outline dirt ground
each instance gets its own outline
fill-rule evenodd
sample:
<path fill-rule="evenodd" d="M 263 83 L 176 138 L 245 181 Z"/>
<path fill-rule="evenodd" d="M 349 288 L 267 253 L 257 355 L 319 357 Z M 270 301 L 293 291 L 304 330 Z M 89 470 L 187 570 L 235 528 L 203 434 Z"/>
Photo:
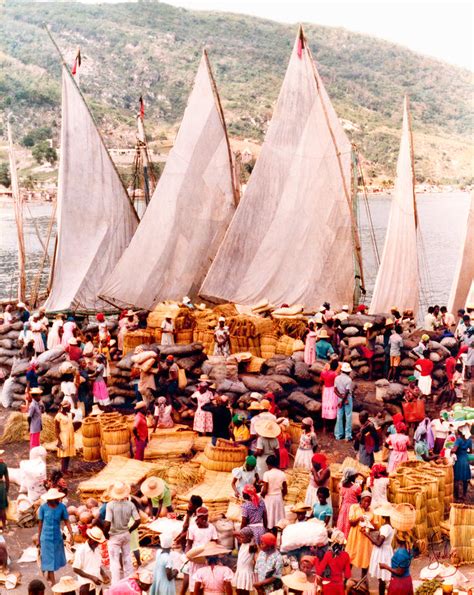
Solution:
<path fill-rule="evenodd" d="M 16 589 L 8 591 L 0 586 L 0 595 L 8 593 L 17 594 L 26 594 L 28 582 L 36 578 L 41 578 L 41 572 L 36 563 L 27 563 L 19 565 L 17 561 L 25 548 L 31 545 L 33 536 L 37 534 L 37 527 L 29 528 L 20 528 L 11 523 L 9 532 L 4 535 L 6 542 L 11 563 L 10 570 L 21 572 L 21 583 Z M 79 458 L 73 460 L 71 466 L 72 474 L 67 478 L 69 491 L 68 500 L 70 504 L 78 505 L 77 487 L 80 482 L 89 477 L 103 468 L 103 463 L 86 463 Z M 335 441 L 332 435 L 318 431 L 318 438 L 321 450 L 327 453 L 331 462 L 341 462 L 347 456 L 354 456 L 354 450 L 351 443 L 343 441 Z M 412 575 L 415 580 L 421 569 L 433 560 L 449 561 L 449 543 L 444 543 L 436 546 L 425 555 L 415 560 L 412 566 Z M 4 446 L 5 451 L 3 458 L 10 468 L 18 467 L 20 460 L 28 458 L 29 446 L 28 442 L 22 441 Z M 461 567 L 462 572 L 466 575 L 474 587 L 474 565 Z M 49 472 L 57 466 L 57 460 L 54 454 L 48 454 L 48 468 Z M 0 413 L 0 433 L 10 412 L 2 409 Z M 69 565 L 56 573 L 57 579 L 63 575 L 72 574 L 72 570 Z M 11 483 L 10 499 L 16 498 L 18 491 L 18 487 Z M 371 580 L 371 592 L 377 592 L 377 586 L 376 581 Z M 474 487 L 471 487 L 470 501 L 474 503 Z M 358 571 L 355 571 L 355 577 L 358 578 Z"/>

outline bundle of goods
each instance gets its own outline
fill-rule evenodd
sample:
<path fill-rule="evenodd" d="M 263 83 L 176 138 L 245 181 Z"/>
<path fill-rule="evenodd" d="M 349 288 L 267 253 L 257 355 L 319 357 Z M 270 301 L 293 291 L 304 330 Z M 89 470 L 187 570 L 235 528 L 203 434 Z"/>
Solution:
<path fill-rule="evenodd" d="M 238 467 L 242 466 L 247 455 L 247 447 L 236 444 L 233 442 L 222 439 L 218 439 L 215 446 L 208 444 L 198 459 L 202 466 L 207 470 L 223 472 L 229 472 Z"/>
<path fill-rule="evenodd" d="M 278 319 L 289 320 L 293 320 L 304 319 L 303 310 L 304 312 L 304 306 L 300 304 L 295 305 L 290 307 L 283 307 L 273 310 L 272 314 L 271 314 L 273 318 Z"/>
<path fill-rule="evenodd" d="M 130 429 L 126 419 L 117 412 L 103 414 L 98 417 L 100 432 L 100 455 L 104 463 L 108 463 L 111 456 L 131 457 Z"/>
<path fill-rule="evenodd" d="M 285 503 L 290 504 L 294 504 L 303 500 L 306 493 L 306 490 L 309 484 L 309 470 L 299 468 L 286 471 L 288 488 L 287 496 L 285 498 Z"/>
<path fill-rule="evenodd" d="M 4 324 L 0 325 L 0 378 L 8 376 L 10 370 L 13 365 L 15 359 L 18 355 L 19 348 L 18 339 L 20 333 L 23 327 L 23 322 L 15 322 L 11 324 Z"/>
<path fill-rule="evenodd" d="M 234 493 L 231 485 L 232 481 L 232 477 L 230 473 L 225 473 L 214 471 L 206 471 L 203 482 L 196 485 L 183 494 L 179 492 L 176 497 L 178 503 L 178 509 L 183 510 L 187 508 L 190 499 L 193 494 L 201 496 L 204 505 L 209 511 L 210 521 L 215 520 L 226 513 L 230 501 L 234 498 Z"/>
<path fill-rule="evenodd" d="M 83 455 L 84 460 L 90 462 L 95 462 L 101 460 L 101 443 L 100 445 L 101 438 L 100 423 L 98 418 L 94 416 L 84 418 L 82 425 Z"/>
<path fill-rule="evenodd" d="M 197 433 L 193 431 L 172 428 L 170 429 L 158 429 L 150 435 L 150 439 L 145 450 L 145 460 L 167 459 L 169 461 L 182 461 L 193 455 L 192 450 Z"/>
<path fill-rule="evenodd" d="M 320 546 L 328 543 L 328 533 L 325 523 L 317 519 L 311 519 L 304 523 L 297 523 L 286 526 L 283 530 L 281 538 L 281 543 L 280 552 L 286 553 L 300 548 Z"/>
<path fill-rule="evenodd" d="M 277 341 L 275 350 L 275 354 L 280 355 L 290 356 L 294 353 L 298 351 L 304 351 L 304 343 L 299 339 L 295 339 L 290 336 L 286 335 L 282 335 Z"/>
<path fill-rule="evenodd" d="M 137 346 L 150 344 L 155 342 L 155 332 L 150 330 L 144 329 L 136 329 L 138 330 L 130 331 L 126 332 L 123 339 L 123 355 L 133 351 Z"/>
<path fill-rule="evenodd" d="M 78 486 L 78 492 L 82 501 L 92 498 L 99 500 L 104 492 L 116 481 L 121 481 L 132 486 L 138 485 L 145 479 L 150 476 L 155 475 L 155 471 L 161 468 L 162 464 L 150 462 L 144 462 L 119 456 L 112 456 L 106 467 L 89 479 L 82 481 Z"/>
<path fill-rule="evenodd" d="M 427 550 L 428 544 L 428 526 L 427 521 L 426 498 L 427 490 L 423 487 L 400 487 L 395 493 L 392 502 L 400 507 L 404 505 L 412 507 L 406 510 L 399 508 L 395 522 L 398 526 L 397 527 L 392 523 L 394 527 L 400 530 L 411 530 L 415 540 L 415 544 L 418 550 L 423 553 Z M 406 521 L 407 525 L 412 524 L 408 529 L 401 529 L 402 525 Z"/>
<path fill-rule="evenodd" d="M 474 562 L 474 506 L 470 505 L 456 504 L 452 504 L 449 517 L 450 531 L 450 539 L 452 560 L 456 562 L 456 565 L 461 564 L 465 564 Z"/>
<path fill-rule="evenodd" d="M 155 334 L 155 341 L 161 341 L 161 326 L 166 317 L 171 318 L 174 324 L 175 336 L 175 342 L 178 344 L 185 344 L 193 342 L 193 331 L 195 324 L 195 319 L 193 313 L 188 307 L 176 303 L 166 302 L 158 304 L 148 316 L 147 321 L 147 329 L 153 330 Z"/>
<path fill-rule="evenodd" d="M 245 351 L 249 351 L 253 356 L 261 357 L 261 350 L 260 337 L 275 334 L 275 327 L 273 321 L 269 318 L 264 318 L 257 316 L 242 315 L 235 316 L 228 320 L 229 329 L 231 340 L 231 348 L 232 352 Z"/>
<path fill-rule="evenodd" d="M 296 318 L 292 317 L 275 317 L 275 321 L 277 325 L 278 334 L 282 335 L 286 335 L 294 339 L 302 339 L 304 335 L 307 328 L 307 321 L 299 317 Z"/>
<path fill-rule="evenodd" d="M 214 331 L 218 323 L 219 315 L 211 309 L 207 308 L 203 310 L 197 310 L 194 312 L 195 324 L 193 335 L 193 341 L 202 343 L 204 352 L 208 355 L 213 354 L 214 344 Z"/>

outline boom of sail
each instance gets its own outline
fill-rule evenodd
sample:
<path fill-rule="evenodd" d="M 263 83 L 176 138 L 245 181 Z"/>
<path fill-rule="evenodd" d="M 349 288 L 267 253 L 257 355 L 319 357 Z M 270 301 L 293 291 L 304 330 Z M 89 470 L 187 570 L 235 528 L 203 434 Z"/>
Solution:
<path fill-rule="evenodd" d="M 206 299 L 252 305 L 266 298 L 273 303 L 302 303 L 308 308 L 316 308 L 327 299 L 337 307 L 352 303 L 355 283 L 354 246 L 360 267 L 360 252 L 351 194 L 351 145 L 336 115 L 317 70 L 303 32 L 300 28 L 270 124 L 260 154 L 245 192 L 223 242 L 202 286 L 200 293 Z"/>
<path fill-rule="evenodd" d="M 472 192 L 469 213 L 468 213 L 466 229 L 464 240 L 461 246 L 461 253 L 458 260 L 448 302 L 448 311 L 455 313 L 460 309 L 473 302 L 474 296 L 473 285 L 474 287 L 474 192 Z"/>
<path fill-rule="evenodd" d="M 50 293 L 45 306 L 48 311 L 83 310 L 96 310 L 104 308 L 105 304 L 97 296 L 106 276 L 115 265 L 130 241 L 138 225 L 138 218 L 131 202 L 81 93 L 67 67 L 63 65 L 62 80 L 62 111 L 61 144 L 58 185 L 57 232 L 57 242 L 52 272 Z"/>
<path fill-rule="evenodd" d="M 236 196 L 234 185 L 232 158 L 223 115 L 207 56 L 204 51 L 176 140 L 149 205 L 129 246 L 101 289 L 101 295 L 108 301 L 120 306 L 133 306 L 150 309 L 158 302 L 167 299 L 182 299 L 183 295 L 196 296 L 201 284 L 221 242 L 235 210 Z"/>
<path fill-rule="evenodd" d="M 415 179 L 413 159 L 413 143 L 408 102 L 408 96 L 404 100 L 402 134 L 397 166 L 397 171 L 383 253 L 374 288 L 373 295 L 369 310 L 371 314 L 389 312 L 394 303 L 400 311 L 413 310 L 416 319 L 419 306 L 419 274 L 417 240 L 418 221 L 415 194 Z"/>

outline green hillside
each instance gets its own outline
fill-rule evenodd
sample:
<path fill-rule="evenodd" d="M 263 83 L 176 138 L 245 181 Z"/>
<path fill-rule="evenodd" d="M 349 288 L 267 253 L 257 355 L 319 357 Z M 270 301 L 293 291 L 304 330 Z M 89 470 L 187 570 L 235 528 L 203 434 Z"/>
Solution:
<path fill-rule="evenodd" d="M 4 7 L 0 59 L 0 107 L 15 114 L 14 133 L 18 139 L 40 126 L 50 126 L 57 138 L 60 116 L 60 68 L 57 56 L 41 24 L 46 21 L 71 65 L 78 45 L 82 52 L 81 85 L 109 145 L 121 147 L 133 142 L 133 120 L 139 95 L 143 94 L 146 106 L 148 133 L 154 140 L 170 133 L 182 116 L 202 48 L 208 48 L 231 136 L 262 140 L 283 77 L 297 28 L 247 16 L 187 11 L 161 3 L 88 5 L 73 3 L 33 3 L 17 2 Z M 320 71 L 339 116 L 348 122 L 349 133 L 365 158 L 369 177 L 383 175 L 393 177 L 399 140 L 403 94 L 408 93 L 411 100 L 416 149 L 416 166 L 419 179 L 466 182 L 472 180 L 472 75 L 467 71 L 415 53 L 397 45 L 341 29 L 307 25 L 305 30 Z"/>

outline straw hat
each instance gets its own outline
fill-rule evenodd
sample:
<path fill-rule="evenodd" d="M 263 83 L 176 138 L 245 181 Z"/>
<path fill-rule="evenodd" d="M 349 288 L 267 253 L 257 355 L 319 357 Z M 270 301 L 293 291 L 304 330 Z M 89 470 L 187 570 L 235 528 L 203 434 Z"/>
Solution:
<path fill-rule="evenodd" d="M 188 304 L 191 303 L 191 298 L 190 300 L 189 296 L 184 296 L 182 300 L 183 305 L 184 304 Z"/>
<path fill-rule="evenodd" d="M 364 322 L 363 329 L 366 330 L 367 330 L 373 327 L 373 323 L 367 322 L 365 324 Z"/>
<path fill-rule="evenodd" d="M 295 505 L 291 507 L 290 512 L 295 513 L 303 512 L 307 512 L 311 510 L 311 506 L 307 505 L 304 503 L 296 503 Z"/>
<path fill-rule="evenodd" d="M 127 499 L 131 491 L 130 487 L 127 483 L 120 481 L 116 481 L 110 489 L 110 496 L 111 500 L 123 500 Z"/>
<path fill-rule="evenodd" d="M 24 308 L 25 310 L 26 306 L 25 303 L 20 301 L 20 302 L 17 303 L 17 308 Z"/>
<path fill-rule="evenodd" d="M 421 341 L 425 342 L 430 340 L 430 339 L 429 335 L 425 334 L 424 333 L 421 337 Z"/>
<path fill-rule="evenodd" d="M 145 401 L 140 401 L 135 404 L 134 409 L 137 410 L 145 408 L 145 410 L 147 406 Z"/>
<path fill-rule="evenodd" d="M 39 387 L 35 387 L 29 390 L 32 395 L 39 394 L 43 394 L 43 389 Z"/>
<path fill-rule="evenodd" d="M 75 578 L 71 576 L 64 576 L 60 578 L 58 583 L 52 587 L 52 593 L 64 593 L 75 592 L 80 586 L 79 582 Z"/>
<path fill-rule="evenodd" d="M 153 476 L 148 478 L 142 483 L 141 487 L 141 491 L 143 495 L 149 498 L 155 498 L 159 496 L 163 493 L 165 489 L 165 485 L 164 481 L 159 478 Z"/>
<path fill-rule="evenodd" d="M 253 401 L 249 406 L 247 409 L 250 411 L 262 411 L 263 409 L 263 408 L 260 402 L 256 401 Z"/>
<path fill-rule="evenodd" d="M 337 529 L 333 529 L 331 536 L 329 540 L 332 543 L 336 543 L 342 545 L 346 545 L 347 541 L 344 534 L 341 530 Z"/>
<path fill-rule="evenodd" d="M 343 305 L 341 309 L 343 311 L 349 311 L 349 306 L 347 305 Z"/>
<path fill-rule="evenodd" d="M 218 322 L 225 322 L 226 320 L 224 316 L 220 316 L 218 319 Z"/>
<path fill-rule="evenodd" d="M 134 314 L 136 313 L 132 310 L 130 309 L 126 312 L 126 316 L 129 317 L 136 315 Z"/>
<path fill-rule="evenodd" d="M 392 311 L 394 311 L 398 312 L 398 307 L 394 305 L 392 305 L 390 309 Z"/>
<path fill-rule="evenodd" d="M 58 489 L 54 488 L 50 488 L 43 497 L 46 501 L 55 500 L 59 500 L 65 497 L 65 494 L 59 491 Z"/>
<path fill-rule="evenodd" d="M 299 592 L 303 592 L 312 589 L 314 586 L 314 584 L 309 582 L 305 573 L 301 571 L 297 570 L 292 573 L 286 575 L 282 577 L 282 581 L 289 589 L 298 591 Z"/>
<path fill-rule="evenodd" d="M 199 382 L 202 383 L 209 383 L 210 381 L 210 379 L 208 375 L 206 374 L 201 374 L 199 377 Z"/>
<path fill-rule="evenodd" d="M 254 391 L 249 394 L 249 398 L 252 400 L 254 400 L 260 402 L 262 399 L 262 394 L 258 392 Z"/>
<path fill-rule="evenodd" d="M 231 550 L 221 545 L 211 541 L 203 546 L 198 546 L 189 550 L 186 555 L 188 559 L 195 562 L 199 559 L 214 556 L 219 556 L 224 555 L 230 553 Z"/>
<path fill-rule="evenodd" d="M 385 322 L 385 327 L 390 326 L 394 324 L 394 320 L 390 317 L 388 317 Z"/>
<path fill-rule="evenodd" d="M 78 343 L 76 338 L 75 337 L 71 337 L 68 341 L 68 344 L 71 345 L 77 345 Z"/>
<path fill-rule="evenodd" d="M 91 411 L 89 415 L 92 416 L 97 416 L 102 414 L 102 412 L 98 405 L 96 404 L 94 404 Z"/>
<path fill-rule="evenodd" d="M 394 511 L 393 506 L 389 503 L 387 502 L 382 504 L 374 509 L 373 513 L 377 516 L 384 517 L 390 517 L 391 515 Z"/>
<path fill-rule="evenodd" d="M 275 438 L 280 435 L 281 429 L 279 425 L 275 421 L 271 420 L 258 420 L 255 424 L 255 430 L 258 435 L 262 437 L 269 438 Z"/>
<path fill-rule="evenodd" d="M 353 370 L 348 362 L 344 362 L 341 367 L 341 371 L 347 373 L 349 373 Z"/>
<path fill-rule="evenodd" d="M 265 410 L 269 410 L 271 406 L 271 402 L 267 399 L 262 399 L 260 402 L 261 407 Z"/>
<path fill-rule="evenodd" d="M 326 330 L 324 329 L 320 331 L 317 337 L 317 339 L 328 339 L 329 337 L 329 336 Z"/>
<path fill-rule="evenodd" d="M 106 540 L 104 535 L 101 529 L 97 526 L 94 526 L 86 530 L 86 533 L 88 537 L 94 541 L 95 541 L 100 544 L 105 542 Z"/>

